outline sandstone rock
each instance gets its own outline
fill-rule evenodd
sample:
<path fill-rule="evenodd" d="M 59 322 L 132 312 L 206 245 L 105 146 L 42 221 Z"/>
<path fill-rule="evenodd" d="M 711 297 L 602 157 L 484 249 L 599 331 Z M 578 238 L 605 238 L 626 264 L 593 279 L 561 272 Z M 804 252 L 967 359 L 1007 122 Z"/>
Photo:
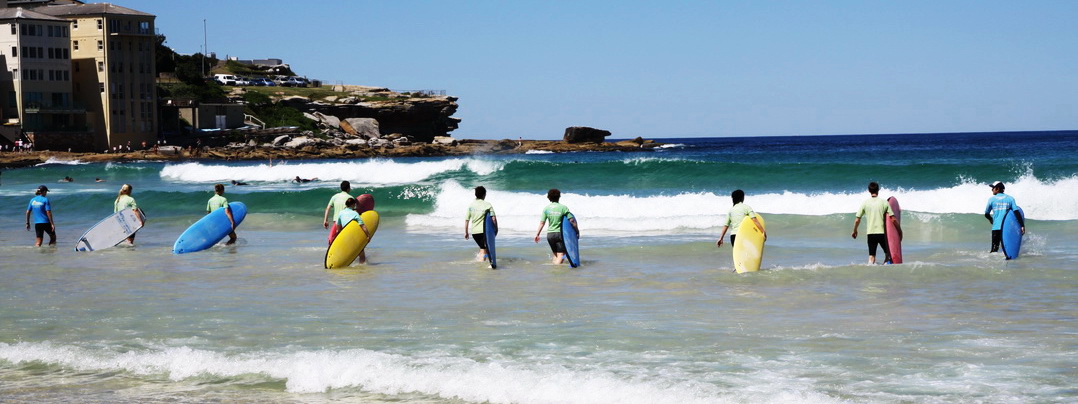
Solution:
<path fill-rule="evenodd" d="M 335 85 L 332 87 L 332 91 L 337 92 L 344 92 L 345 90 L 343 85 Z"/>
<path fill-rule="evenodd" d="M 272 139 L 274 140 L 270 143 L 274 146 L 280 146 L 289 141 L 290 137 L 287 135 L 282 135 Z"/>
<path fill-rule="evenodd" d="M 349 145 L 362 146 L 367 146 L 369 142 L 365 139 L 347 139 L 349 140 L 345 140 L 345 143 Z"/>
<path fill-rule="evenodd" d="M 337 96 L 328 96 L 324 98 L 324 101 L 332 103 L 336 103 L 337 102 L 339 97 Z"/>
<path fill-rule="evenodd" d="M 597 129 L 589 127 L 567 127 L 563 139 L 567 143 L 602 143 L 606 137 L 611 135 L 611 132 L 604 130 Z"/>
<path fill-rule="evenodd" d="M 344 120 L 355 130 L 357 136 L 366 137 L 364 138 L 372 139 L 381 137 L 381 134 L 379 130 L 379 124 L 377 120 L 373 118 L 348 118 Z"/>
<path fill-rule="evenodd" d="M 402 137 L 395 139 L 391 142 L 396 145 L 409 145 L 412 143 L 411 140 L 406 137 Z"/>
<path fill-rule="evenodd" d="M 313 145 L 317 143 L 316 139 L 309 137 L 305 136 L 301 136 L 291 140 L 284 144 L 285 147 L 292 148 L 302 148 L 309 145 Z"/>
<path fill-rule="evenodd" d="M 376 139 L 371 139 L 369 142 L 370 147 L 384 147 L 390 145 L 391 145 L 391 141 L 388 139 L 383 138 L 380 138 Z"/>
<path fill-rule="evenodd" d="M 311 114 L 318 118 L 317 119 L 321 124 L 328 128 L 338 128 L 340 125 L 340 119 L 336 116 L 324 114 L 316 111 Z"/>
<path fill-rule="evenodd" d="M 631 141 L 639 145 L 640 144 L 642 144 L 646 141 L 641 137 L 637 137 Z"/>
<path fill-rule="evenodd" d="M 625 147 L 641 147 L 641 144 L 634 142 L 636 141 L 630 140 L 626 140 L 628 141 L 621 141 L 614 143 L 618 146 Z"/>
<path fill-rule="evenodd" d="M 340 104 L 354 104 L 359 101 L 359 98 L 351 96 L 347 97 L 345 97 L 338 100 L 339 105 Z"/>
<path fill-rule="evenodd" d="M 256 140 L 252 139 L 248 141 L 247 145 L 251 147 L 255 147 L 258 146 L 258 142 Z"/>
<path fill-rule="evenodd" d="M 451 146 L 455 146 L 458 144 L 457 140 L 449 136 L 435 136 L 431 144 L 438 144 Z"/>

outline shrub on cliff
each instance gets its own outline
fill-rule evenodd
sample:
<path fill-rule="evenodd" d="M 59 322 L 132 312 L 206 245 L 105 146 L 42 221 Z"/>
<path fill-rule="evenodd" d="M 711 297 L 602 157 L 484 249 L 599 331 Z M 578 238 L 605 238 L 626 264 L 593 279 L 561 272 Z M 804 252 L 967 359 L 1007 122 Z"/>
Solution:
<path fill-rule="evenodd" d="M 302 112 L 294 108 L 284 105 L 279 102 L 273 102 L 266 94 L 251 91 L 244 94 L 244 98 L 247 104 L 247 113 L 255 116 L 265 122 L 268 127 L 296 126 L 304 130 L 315 130 L 317 126 L 315 122 L 305 117 Z"/>

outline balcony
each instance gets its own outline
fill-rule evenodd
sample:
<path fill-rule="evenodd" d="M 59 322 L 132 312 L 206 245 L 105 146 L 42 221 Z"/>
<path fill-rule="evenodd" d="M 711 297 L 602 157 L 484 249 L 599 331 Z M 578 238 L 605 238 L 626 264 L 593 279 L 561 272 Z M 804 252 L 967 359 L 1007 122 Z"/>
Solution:
<path fill-rule="evenodd" d="M 78 103 L 61 104 L 57 104 L 38 102 L 32 102 L 25 104 L 24 113 L 29 114 L 82 114 L 86 113 L 86 108 Z"/>

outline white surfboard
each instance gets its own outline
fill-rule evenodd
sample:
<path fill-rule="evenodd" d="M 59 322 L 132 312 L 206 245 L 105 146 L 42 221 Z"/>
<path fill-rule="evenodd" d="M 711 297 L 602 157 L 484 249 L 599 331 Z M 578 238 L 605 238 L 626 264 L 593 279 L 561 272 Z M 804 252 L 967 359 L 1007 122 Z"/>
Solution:
<path fill-rule="evenodd" d="M 112 247 L 120 243 L 143 227 L 142 223 L 139 219 L 139 213 L 130 207 L 107 217 L 93 226 L 82 235 L 74 247 L 75 251 L 94 251 Z"/>

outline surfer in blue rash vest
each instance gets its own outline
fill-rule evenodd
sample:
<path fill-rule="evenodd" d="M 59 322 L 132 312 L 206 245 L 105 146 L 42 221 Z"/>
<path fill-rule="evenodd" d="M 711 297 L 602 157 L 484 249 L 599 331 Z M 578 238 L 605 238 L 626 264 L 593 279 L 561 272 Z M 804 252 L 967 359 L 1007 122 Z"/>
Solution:
<path fill-rule="evenodd" d="M 49 245 L 52 246 L 56 244 L 55 225 L 51 209 L 51 204 L 47 197 L 48 189 L 45 185 L 40 185 L 35 193 L 35 197 L 31 199 L 26 212 L 26 228 L 28 232 L 31 227 L 31 218 L 32 216 L 36 234 L 36 240 L 35 247 L 41 247 L 43 240 L 43 235 L 47 233 L 50 238 Z"/>
<path fill-rule="evenodd" d="M 345 207 L 340 211 L 335 220 L 335 225 L 342 229 L 351 221 L 356 221 L 360 228 L 366 235 L 368 240 L 370 240 L 371 234 L 365 225 L 359 213 L 354 210 L 357 202 L 354 198 L 348 197 L 345 202 Z M 364 249 L 360 251 L 358 258 L 360 264 L 365 264 L 367 260 Z"/>
<path fill-rule="evenodd" d="M 716 244 L 719 248 L 723 243 L 723 239 L 728 229 L 733 228 L 730 237 L 731 248 L 734 245 L 738 228 L 745 217 L 750 217 L 754 223 L 761 231 L 766 241 L 767 235 L 766 230 L 760 222 L 752 208 L 744 203 L 745 196 L 744 191 L 738 189 L 731 193 L 733 205 L 728 213 L 726 221 L 721 234 Z"/>
<path fill-rule="evenodd" d="M 1014 210 L 1015 217 L 1020 225 L 1020 231 L 1023 236 L 1025 233 L 1024 218 L 1018 208 L 1014 198 L 1004 193 L 1005 185 L 999 181 L 995 181 L 991 186 L 993 196 L 989 198 L 985 211 L 985 216 L 992 224 L 991 248 L 990 252 L 994 253 L 999 251 L 1002 239 L 1002 232 L 1003 220 L 1008 210 Z"/>
<path fill-rule="evenodd" d="M 562 263 L 567 252 L 564 240 L 561 232 L 562 218 L 569 213 L 568 207 L 559 203 L 560 197 L 560 190 L 556 189 L 550 189 L 547 194 L 547 198 L 551 203 L 544 208 L 537 234 L 534 239 L 535 243 L 539 242 L 541 233 L 545 225 L 549 223 L 547 235 L 548 243 L 554 255 L 551 263 L 558 264 Z M 579 236 L 579 230 L 575 219 L 571 215 L 569 221 Z"/>
<path fill-rule="evenodd" d="M 225 245 L 231 245 L 235 243 L 237 239 L 237 236 L 234 230 L 235 228 L 235 223 L 231 209 L 228 205 L 228 200 L 223 195 L 225 191 L 225 186 L 219 183 L 214 185 L 215 195 L 208 200 L 206 210 L 208 214 L 219 208 L 225 208 L 225 212 L 230 222 L 232 230 L 229 234 L 229 240 Z"/>
<path fill-rule="evenodd" d="M 852 238 L 856 239 L 858 234 L 858 228 L 861 222 L 862 216 L 867 216 L 866 230 L 869 255 L 868 264 L 876 264 L 876 251 L 878 246 L 882 248 L 885 253 L 885 263 L 890 264 L 891 258 L 886 236 L 884 220 L 891 220 L 898 232 L 900 239 L 902 235 L 902 231 L 890 205 L 886 200 L 878 197 L 879 187 L 878 182 L 869 182 L 868 189 L 871 197 L 864 201 L 857 213 L 852 234 Z"/>
<path fill-rule="evenodd" d="M 492 206 L 489 202 L 485 201 L 486 191 L 485 187 L 481 186 L 477 186 L 474 190 L 476 200 L 471 203 L 468 208 L 465 221 L 464 234 L 465 239 L 473 238 L 480 249 L 476 257 L 476 261 L 485 261 L 489 260 L 488 246 L 484 227 L 486 214 L 488 210 L 496 227 L 497 219 Z"/>

